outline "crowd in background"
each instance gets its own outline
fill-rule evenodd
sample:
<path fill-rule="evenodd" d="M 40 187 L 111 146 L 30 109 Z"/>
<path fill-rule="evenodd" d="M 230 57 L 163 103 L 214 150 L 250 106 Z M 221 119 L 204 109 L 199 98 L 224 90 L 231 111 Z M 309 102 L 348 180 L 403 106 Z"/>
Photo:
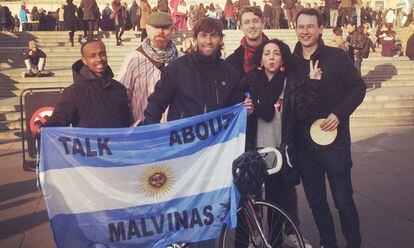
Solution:
<path fill-rule="evenodd" d="M 197 20 L 203 17 L 210 17 L 221 20 L 225 29 L 238 29 L 237 19 L 239 11 L 242 7 L 250 4 L 249 0 L 241 0 L 237 1 L 227 0 L 224 6 L 217 4 L 197 4 L 187 5 L 185 0 L 158 0 L 157 6 L 150 6 L 147 0 L 132 1 L 131 6 L 126 2 L 115 0 L 110 4 L 106 4 L 105 8 L 100 12 L 99 27 L 102 31 L 111 30 L 135 30 L 144 29 L 146 16 L 155 11 L 168 12 L 172 14 L 177 30 L 192 30 Z M 295 15 L 303 8 L 311 8 L 320 9 L 327 27 L 345 27 L 351 20 L 358 26 L 364 23 L 369 23 L 370 27 L 377 28 L 380 23 L 384 23 L 389 27 L 408 25 L 412 19 L 412 13 L 408 15 L 408 21 L 403 21 L 404 16 L 401 8 L 393 9 L 384 9 L 371 6 L 370 2 L 363 3 L 362 0 L 323 0 L 319 2 L 307 3 L 303 5 L 297 0 L 265 0 L 261 7 L 254 1 L 251 5 L 260 7 L 263 11 L 265 25 L 266 29 L 294 28 Z M 67 3 L 55 10 L 50 11 L 34 6 L 30 8 L 22 4 L 18 13 L 12 13 L 7 6 L 0 6 L 0 26 L 2 31 L 35 31 L 66 30 L 64 9 Z M 78 21 L 77 29 L 82 29 L 82 9 L 78 8 L 76 14 Z M 112 13 L 116 13 L 116 19 Z"/>
<path fill-rule="evenodd" d="M 392 9 L 384 9 L 371 6 L 371 3 L 360 0 L 323 0 L 319 2 L 307 3 L 303 5 L 297 0 L 265 0 L 262 7 L 255 2 L 250 3 L 249 0 L 241 0 L 237 1 L 227 0 L 223 8 L 218 4 L 197 4 L 187 5 L 185 0 L 158 0 L 157 6 L 150 6 L 147 0 L 140 0 L 139 4 L 134 0 L 130 6 L 120 0 L 114 0 L 100 11 L 95 2 L 96 10 L 93 14 L 96 18 L 92 23 L 84 18 L 83 8 L 73 5 L 72 0 L 68 0 L 55 11 L 47 11 L 36 6 L 29 8 L 22 4 L 19 12 L 13 15 L 7 6 L 0 6 L 0 30 L 13 32 L 22 31 L 35 31 L 68 30 L 71 42 L 73 46 L 73 33 L 77 30 L 83 30 L 86 39 L 88 30 L 116 31 L 116 39 L 117 45 L 122 45 L 122 36 L 125 30 L 142 30 L 141 40 L 146 39 L 146 19 L 149 14 L 156 11 L 168 12 L 172 15 L 176 30 L 192 30 L 195 24 L 200 18 L 208 17 L 220 20 L 225 29 L 238 29 L 240 24 L 237 19 L 241 8 L 249 5 L 256 6 L 262 9 L 265 29 L 294 28 L 296 15 L 302 8 L 311 8 L 318 9 L 322 14 L 326 27 L 334 28 L 334 39 L 338 46 L 345 48 L 352 58 L 355 58 L 354 51 L 363 49 L 361 48 L 354 49 L 349 41 L 341 41 L 338 34 L 339 29 L 345 28 L 349 36 L 365 36 L 367 41 L 364 46 L 364 52 L 357 53 L 360 58 L 356 58 L 357 61 L 368 57 L 370 48 L 375 51 L 375 47 L 382 46 L 381 55 L 399 57 L 402 49 L 401 41 L 397 40 L 394 28 L 398 26 L 407 26 L 413 21 L 413 13 L 403 13 L 402 8 Z M 81 2 L 87 2 L 90 0 L 84 0 Z"/>

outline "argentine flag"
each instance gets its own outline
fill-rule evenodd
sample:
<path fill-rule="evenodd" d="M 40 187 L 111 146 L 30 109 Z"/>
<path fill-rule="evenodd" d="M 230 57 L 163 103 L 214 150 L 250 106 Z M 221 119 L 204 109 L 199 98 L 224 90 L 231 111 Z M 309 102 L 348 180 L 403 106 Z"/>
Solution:
<path fill-rule="evenodd" d="M 244 152 L 246 127 L 246 110 L 241 103 L 231 107 L 202 115 L 180 120 L 135 128 L 98 129 L 58 127 L 43 128 L 41 140 L 40 180 L 54 237 L 57 247 L 89 247 L 99 244 L 109 247 L 163 247 L 176 242 L 195 242 L 219 237 L 222 224 L 226 223 L 231 227 L 236 227 L 237 194 L 232 179 L 232 161 Z"/>

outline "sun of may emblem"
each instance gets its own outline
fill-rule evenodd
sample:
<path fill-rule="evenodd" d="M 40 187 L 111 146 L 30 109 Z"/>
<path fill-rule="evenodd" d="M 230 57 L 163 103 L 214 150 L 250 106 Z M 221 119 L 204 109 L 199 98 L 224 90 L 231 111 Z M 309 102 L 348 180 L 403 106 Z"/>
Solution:
<path fill-rule="evenodd" d="M 145 169 L 143 173 L 138 176 L 139 180 L 142 191 L 148 196 L 156 198 L 161 197 L 168 193 L 173 187 L 175 183 L 175 173 L 170 167 L 157 165 L 156 166 L 152 166 L 146 169 Z"/>

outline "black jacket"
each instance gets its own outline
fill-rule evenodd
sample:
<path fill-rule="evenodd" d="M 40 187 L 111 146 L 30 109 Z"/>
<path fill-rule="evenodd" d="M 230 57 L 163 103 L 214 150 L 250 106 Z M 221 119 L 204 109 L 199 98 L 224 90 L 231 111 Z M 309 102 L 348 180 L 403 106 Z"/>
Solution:
<path fill-rule="evenodd" d="M 157 83 L 153 93 L 149 96 L 147 109 L 144 112 L 144 124 L 158 123 L 167 107 L 169 106 L 167 120 L 169 121 L 202 114 L 242 102 L 244 98 L 239 73 L 227 62 L 221 59 L 219 53 L 212 59 L 208 59 L 196 52 L 194 53 L 185 55 L 174 61 L 162 70 L 160 79 Z"/>
<path fill-rule="evenodd" d="M 244 57 L 244 48 L 241 46 L 239 46 L 233 53 L 226 58 L 226 61 L 230 63 L 239 73 L 243 78 L 245 75 L 245 73 L 243 69 Z"/>
<path fill-rule="evenodd" d="M 244 57 L 245 51 L 244 53 L 244 48 L 240 45 L 233 53 L 226 58 L 226 61 L 233 65 L 234 68 L 240 73 L 241 77 L 244 77 L 246 73 L 244 72 L 243 67 L 244 61 Z M 269 39 L 264 33 L 263 36 L 263 41 L 269 40 Z"/>
<path fill-rule="evenodd" d="M 348 56 L 342 49 L 326 46 L 320 40 L 318 48 L 310 59 L 314 61 L 319 60 L 319 66 L 322 70 L 323 74 L 321 80 L 309 80 L 309 60 L 303 60 L 301 44 L 297 44 L 294 51 L 294 55 L 298 79 L 294 91 L 291 95 L 291 103 L 295 116 L 295 138 L 296 147 L 300 147 L 308 149 L 333 149 L 350 145 L 349 117 L 360 104 L 363 100 L 366 93 L 366 86 L 358 71 Z M 309 132 L 311 124 L 317 119 L 321 118 L 325 118 L 332 112 L 339 118 L 338 135 L 335 141 L 330 145 L 322 147 L 312 141 Z M 304 92 L 313 92 L 312 99 L 307 99 L 313 104 L 304 104 L 300 92 L 307 88 L 312 90 Z M 301 108 L 298 108 L 302 103 L 304 108 L 309 105 L 311 109 L 301 118 Z"/>
<path fill-rule="evenodd" d="M 242 80 L 243 87 L 250 93 L 255 106 L 254 111 L 249 117 L 249 120 L 247 130 L 247 141 L 255 143 L 257 135 L 257 118 L 259 117 L 268 122 L 273 120 L 275 113 L 274 105 L 277 101 L 281 92 L 276 93 L 277 90 L 272 83 L 276 79 L 274 78 L 268 83 L 265 73 L 256 69 L 255 69 L 246 74 L 246 75 Z M 284 73 L 283 78 L 287 77 L 286 85 L 284 90 L 283 105 L 282 132 L 282 143 L 289 145 L 293 144 L 290 111 L 291 111 L 290 104 L 290 96 L 292 89 L 292 85 L 294 85 L 296 78 L 293 73 Z"/>
<path fill-rule="evenodd" d="M 132 122 L 132 116 L 128 105 L 126 89 L 122 84 L 113 79 L 113 73 L 108 66 L 105 79 L 99 79 L 79 60 L 72 65 L 74 83 L 64 90 L 61 102 L 58 103 L 52 115 L 43 126 L 69 126 L 71 123 L 74 127 L 97 128 L 109 128 L 128 127 Z"/>

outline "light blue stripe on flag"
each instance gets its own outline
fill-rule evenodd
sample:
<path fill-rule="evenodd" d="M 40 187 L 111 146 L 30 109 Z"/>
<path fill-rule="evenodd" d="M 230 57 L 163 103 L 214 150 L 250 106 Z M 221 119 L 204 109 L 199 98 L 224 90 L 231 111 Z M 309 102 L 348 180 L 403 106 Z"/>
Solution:
<path fill-rule="evenodd" d="M 199 116 L 172 122 L 136 128 L 114 129 L 46 128 L 42 131 L 40 177 L 43 192 L 55 240 L 58 247 L 89 247 L 96 243 L 104 244 L 109 247 L 160 247 L 177 242 L 195 242 L 219 237 L 223 222 L 232 227 L 236 226 L 237 192 L 232 181 L 231 162 L 244 151 L 247 113 L 243 105 L 239 104 L 234 106 Z"/>
<path fill-rule="evenodd" d="M 246 131 L 246 122 L 237 120 L 246 118 L 246 111 L 236 111 L 241 109 L 241 104 L 205 114 L 171 122 L 140 127 L 136 128 L 99 129 L 57 127 L 44 128 L 42 131 L 41 144 L 47 143 L 47 149 L 41 149 L 41 161 L 40 171 L 81 166 L 93 166 L 104 167 L 137 165 L 189 155 L 214 144 L 223 143 L 238 136 Z"/>
<path fill-rule="evenodd" d="M 54 230 L 61 230 L 59 234 L 55 233 L 55 239 L 58 247 L 88 247 L 96 243 L 104 244 L 109 247 L 137 247 L 137 243 L 142 247 L 164 247 L 177 241 L 186 242 L 194 242 L 194 240 L 206 240 L 219 236 L 223 223 L 228 223 L 234 227 L 236 223 L 236 216 L 228 214 L 230 210 L 230 199 L 233 187 L 218 190 L 158 204 L 89 213 L 57 215 L 51 221 L 51 225 Z"/>

